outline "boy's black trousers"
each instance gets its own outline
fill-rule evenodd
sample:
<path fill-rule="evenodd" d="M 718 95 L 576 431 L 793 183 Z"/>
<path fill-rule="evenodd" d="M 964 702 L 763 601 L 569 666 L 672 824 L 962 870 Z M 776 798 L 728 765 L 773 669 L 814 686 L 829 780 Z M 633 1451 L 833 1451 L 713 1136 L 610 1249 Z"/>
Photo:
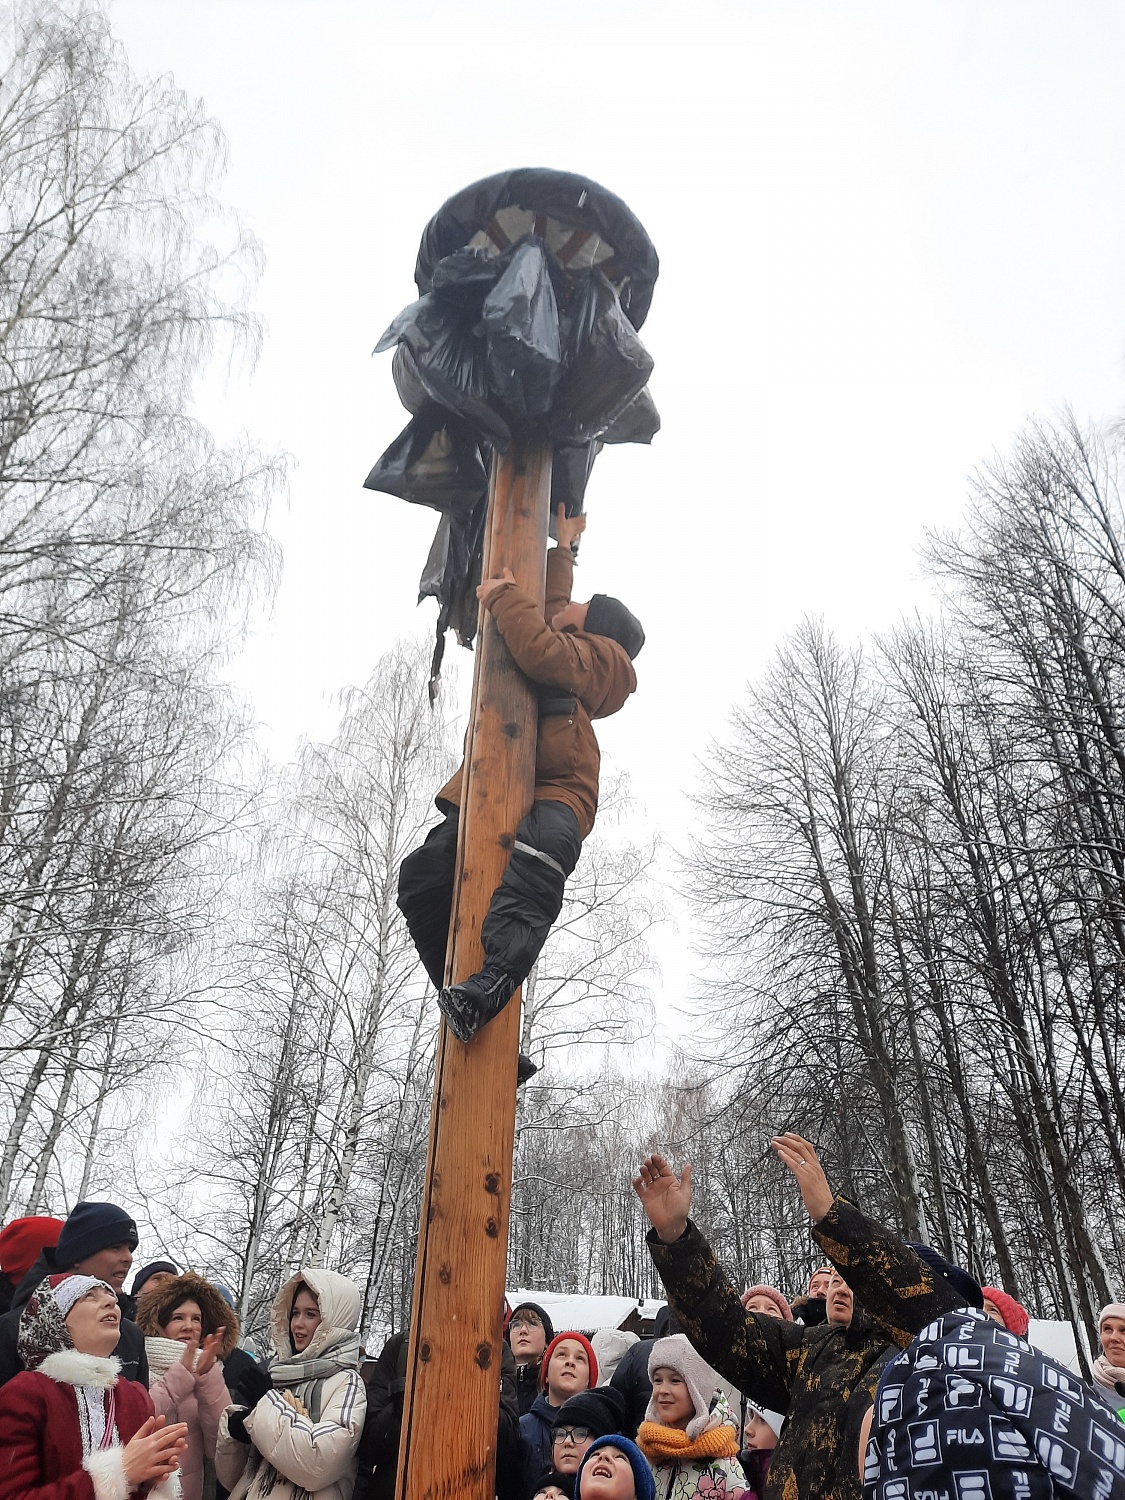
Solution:
<path fill-rule="evenodd" d="M 569 807 L 558 801 L 537 801 L 517 829 L 514 847 L 502 881 L 494 893 L 481 930 L 485 961 L 496 964 L 520 985 L 526 979 L 561 909 L 566 880 L 578 862 L 582 841 L 577 817 Z M 459 816 L 455 807 L 428 833 L 422 845 L 402 859 L 397 899 L 420 957 L 435 988 L 442 988 L 451 915 Z"/>

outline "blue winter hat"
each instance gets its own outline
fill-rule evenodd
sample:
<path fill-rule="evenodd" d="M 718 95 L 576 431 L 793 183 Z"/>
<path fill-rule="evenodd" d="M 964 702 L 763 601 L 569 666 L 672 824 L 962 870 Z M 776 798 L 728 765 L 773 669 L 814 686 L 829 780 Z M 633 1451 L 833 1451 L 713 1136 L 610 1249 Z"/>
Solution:
<path fill-rule="evenodd" d="M 968 1272 L 948 1260 L 932 1247 L 923 1243 L 906 1241 L 907 1245 L 923 1260 L 932 1271 L 946 1281 L 963 1300 L 962 1304 L 983 1311 L 984 1301 L 981 1285 Z"/>
<path fill-rule="evenodd" d="M 127 1242 L 132 1250 L 137 1248 L 139 1237 L 135 1222 L 123 1209 L 110 1203 L 83 1201 L 76 1204 L 64 1223 L 55 1251 L 55 1262 L 59 1269 L 67 1269 L 100 1251 Z"/>
<path fill-rule="evenodd" d="M 586 1452 L 580 1465 L 575 1479 L 574 1500 L 581 1500 L 581 1487 L 583 1471 L 594 1454 L 599 1450 L 610 1446 L 618 1448 L 628 1458 L 633 1474 L 636 1500 L 655 1500 L 655 1482 L 650 1466 L 638 1446 L 629 1439 L 619 1434 L 611 1434 L 597 1439 Z"/>

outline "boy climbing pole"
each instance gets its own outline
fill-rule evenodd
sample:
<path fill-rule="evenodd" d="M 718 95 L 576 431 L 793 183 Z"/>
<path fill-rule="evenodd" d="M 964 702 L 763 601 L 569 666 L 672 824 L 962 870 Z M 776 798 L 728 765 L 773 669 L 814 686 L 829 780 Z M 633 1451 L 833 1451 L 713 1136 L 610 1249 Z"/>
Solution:
<path fill-rule="evenodd" d="M 587 523 L 584 515 L 568 518 L 559 507 L 556 547 L 548 552 L 544 610 L 516 585 L 511 573 L 481 582 L 476 595 L 488 610 L 518 667 L 538 690 L 539 708 L 533 809 L 520 821 L 507 870 L 493 895 L 481 930 L 484 964 L 477 973 L 458 984 L 442 988 L 453 895 L 463 764 L 434 800 L 445 818 L 401 864 L 398 901 L 422 961 L 439 994 L 439 1006 L 454 1036 L 466 1043 L 503 1009 L 529 973 L 561 908 L 566 880 L 573 871 L 597 810 L 600 754 L 591 721 L 617 712 L 637 686 L 632 663 L 645 640 L 640 623 L 624 605 L 608 595 L 595 595 L 585 604 L 571 601 L 575 546 Z"/>

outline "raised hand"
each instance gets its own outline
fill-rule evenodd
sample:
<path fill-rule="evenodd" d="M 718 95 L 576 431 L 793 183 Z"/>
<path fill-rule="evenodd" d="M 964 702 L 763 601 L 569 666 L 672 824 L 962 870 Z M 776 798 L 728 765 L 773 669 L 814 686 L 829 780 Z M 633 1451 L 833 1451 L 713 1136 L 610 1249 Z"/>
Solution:
<path fill-rule="evenodd" d="M 771 1145 L 779 1159 L 790 1169 L 797 1181 L 805 1208 L 814 1222 L 819 1222 L 830 1210 L 834 1201 L 834 1195 L 812 1144 L 795 1133 L 789 1132 L 771 1139 Z"/>
<path fill-rule="evenodd" d="M 672 1243 L 681 1238 L 687 1227 L 691 1201 L 691 1164 L 684 1164 L 681 1175 L 677 1176 L 666 1159 L 656 1153 L 645 1158 L 632 1182 L 646 1215 L 662 1243 Z"/>
<path fill-rule="evenodd" d="M 556 521 L 556 531 L 557 543 L 560 548 L 573 548 L 573 544 L 583 533 L 586 527 L 587 519 L 585 513 L 572 517 L 567 517 L 565 505 L 559 504 Z"/>
<path fill-rule="evenodd" d="M 126 1478 L 131 1488 L 165 1479 L 178 1469 L 180 1457 L 187 1447 L 187 1424 L 179 1423 L 168 1426 L 163 1416 L 154 1416 L 147 1419 L 122 1451 L 122 1460 Z"/>

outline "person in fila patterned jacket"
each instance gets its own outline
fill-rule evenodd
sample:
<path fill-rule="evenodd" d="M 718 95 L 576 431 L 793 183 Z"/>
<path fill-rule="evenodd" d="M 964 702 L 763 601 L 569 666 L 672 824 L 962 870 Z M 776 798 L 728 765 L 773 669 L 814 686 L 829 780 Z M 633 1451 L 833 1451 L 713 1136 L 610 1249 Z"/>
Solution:
<path fill-rule="evenodd" d="M 940 1317 L 885 1369 L 878 1387 L 863 1469 L 863 1500 L 1048 1500 L 1072 1496 L 1087 1500 L 1125 1500 L 1125 1426 L 1101 1392 L 982 1313 L 968 1309 Z"/>

